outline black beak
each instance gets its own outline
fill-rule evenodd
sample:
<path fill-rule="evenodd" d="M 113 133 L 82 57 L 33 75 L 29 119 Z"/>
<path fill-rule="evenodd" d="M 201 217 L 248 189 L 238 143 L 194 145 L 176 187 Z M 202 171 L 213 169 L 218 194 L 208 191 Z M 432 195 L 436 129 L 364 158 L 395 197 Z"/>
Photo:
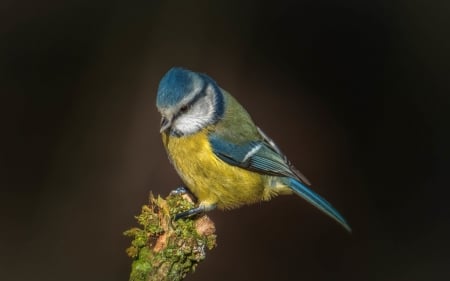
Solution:
<path fill-rule="evenodd" d="M 162 133 L 166 131 L 166 130 L 170 128 L 171 124 L 171 121 L 167 118 L 163 116 L 161 120 L 160 127 L 160 133 Z"/>

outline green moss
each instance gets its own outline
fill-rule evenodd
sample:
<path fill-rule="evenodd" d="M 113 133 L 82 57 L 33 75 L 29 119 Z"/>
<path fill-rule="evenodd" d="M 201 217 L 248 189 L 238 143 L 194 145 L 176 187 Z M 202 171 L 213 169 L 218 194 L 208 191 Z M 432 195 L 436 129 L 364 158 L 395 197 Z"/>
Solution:
<path fill-rule="evenodd" d="M 130 276 L 130 281 L 141 280 L 147 280 L 147 276 L 148 276 L 152 269 L 152 265 L 150 261 L 151 254 L 149 249 L 146 247 L 144 247 L 140 249 L 138 258 L 135 259 L 132 264 L 132 270 Z"/>
<path fill-rule="evenodd" d="M 132 266 L 132 271 L 130 275 L 130 281 L 169 280 L 171 281 L 182 280 L 187 274 L 195 269 L 199 262 L 205 259 L 205 254 L 206 248 L 211 249 L 215 247 L 216 243 L 216 237 L 213 223 L 205 216 L 194 219 L 189 219 L 174 221 L 171 218 L 176 214 L 188 210 L 194 207 L 193 201 L 184 195 L 170 195 L 165 199 L 160 197 L 156 198 L 150 195 L 149 204 L 142 207 L 141 214 L 136 217 L 141 228 L 135 228 L 125 231 L 125 235 L 133 238 L 131 245 L 126 252 L 134 260 Z M 198 226 L 205 223 L 210 227 L 208 232 L 198 233 Z"/>

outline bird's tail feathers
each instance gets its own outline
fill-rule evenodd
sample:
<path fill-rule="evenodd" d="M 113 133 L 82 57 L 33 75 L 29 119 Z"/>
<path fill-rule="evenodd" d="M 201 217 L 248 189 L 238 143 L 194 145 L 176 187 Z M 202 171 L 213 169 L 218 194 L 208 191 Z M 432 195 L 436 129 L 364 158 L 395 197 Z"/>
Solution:
<path fill-rule="evenodd" d="M 345 228 L 348 232 L 352 231 L 349 225 L 341 214 L 327 201 L 319 195 L 311 190 L 306 185 L 302 183 L 297 179 L 289 178 L 288 186 L 298 195 L 323 212 L 327 215 L 332 218 Z"/>

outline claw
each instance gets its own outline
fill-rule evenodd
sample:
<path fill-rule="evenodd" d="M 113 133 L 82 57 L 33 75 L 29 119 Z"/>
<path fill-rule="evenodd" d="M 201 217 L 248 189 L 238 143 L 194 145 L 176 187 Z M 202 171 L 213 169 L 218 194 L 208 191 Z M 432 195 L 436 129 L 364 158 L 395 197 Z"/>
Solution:
<path fill-rule="evenodd" d="M 183 186 L 181 186 L 177 188 L 176 189 L 171 191 L 170 194 L 171 195 L 181 195 L 191 193 Z"/>

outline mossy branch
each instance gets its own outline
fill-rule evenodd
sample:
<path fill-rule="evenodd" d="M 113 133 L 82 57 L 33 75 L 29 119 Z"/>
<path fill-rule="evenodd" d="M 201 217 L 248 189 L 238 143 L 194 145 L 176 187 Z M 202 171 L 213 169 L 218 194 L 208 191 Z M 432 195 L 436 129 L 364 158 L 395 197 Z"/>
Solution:
<path fill-rule="evenodd" d="M 205 258 L 206 248 L 211 249 L 216 246 L 215 224 L 206 215 L 202 215 L 193 219 L 182 219 L 174 221 L 173 216 L 178 213 L 185 211 L 194 207 L 193 199 L 186 194 L 172 194 L 164 199 L 159 196 L 156 198 L 150 193 L 149 204 L 142 207 L 141 214 L 135 217 L 142 228 L 133 228 L 124 232 L 125 235 L 133 238 L 131 245 L 126 251 L 129 256 L 133 259 L 130 281 L 175 281 L 182 280 L 189 272 L 193 272 L 198 264 Z"/>

